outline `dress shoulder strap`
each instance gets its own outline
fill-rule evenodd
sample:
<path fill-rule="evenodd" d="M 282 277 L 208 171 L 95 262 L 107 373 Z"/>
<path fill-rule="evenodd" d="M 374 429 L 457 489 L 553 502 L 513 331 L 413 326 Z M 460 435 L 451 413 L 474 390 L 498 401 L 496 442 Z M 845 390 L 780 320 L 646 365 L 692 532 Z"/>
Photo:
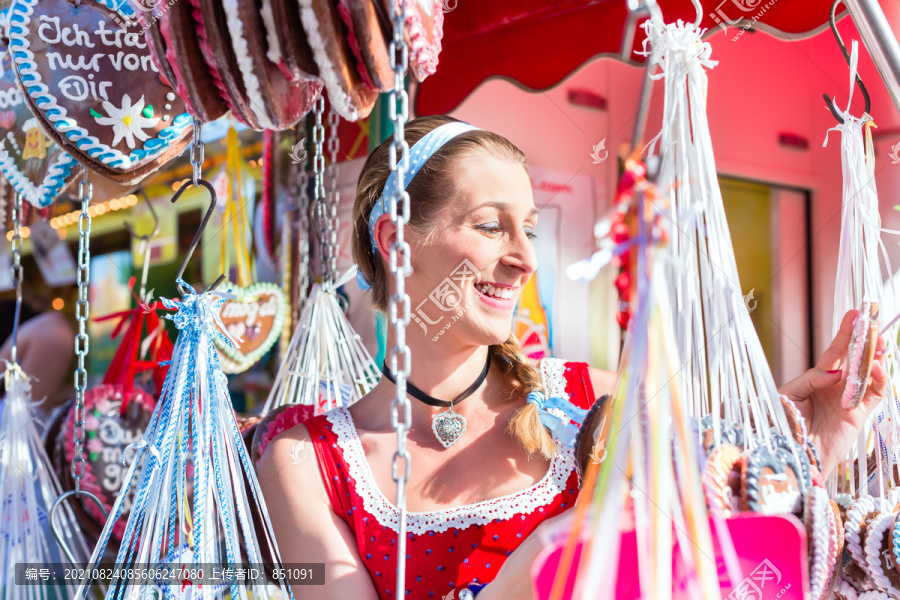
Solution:
<path fill-rule="evenodd" d="M 567 399 L 574 405 L 580 408 L 587 409 L 591 407 L 596 399 L 590 377 L 588 364 L 583 362 L 567 362 L 558 358 L 543 358 L 540 363 L 540 369 L 543 383 L 547 391 L 548 396 Z"/>
<path fill-rule="evenodd" d="M 337 442 L 337 436 L 332 430 L 332 426 L 325 413 L 310 419 L 304 423 L 308 429 L 319 468 L 333 511 L 345 521 L 349 521 L 349 517 L 352 506 L 352 492 L 347 474 L 346 463 Z"/>

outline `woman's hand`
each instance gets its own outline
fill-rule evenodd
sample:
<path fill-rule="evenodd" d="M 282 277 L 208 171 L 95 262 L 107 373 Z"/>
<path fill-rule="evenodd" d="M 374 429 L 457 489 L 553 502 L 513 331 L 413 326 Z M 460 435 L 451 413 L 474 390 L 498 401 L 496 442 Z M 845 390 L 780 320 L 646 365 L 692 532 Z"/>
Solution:
<path fill-rule="evenodd" d="M 857 311 L 852 309 L 844 317 L 835 338 L 814 367 L 780 388 L 779 392 L 793 401 L 805 419 L 809 434 L 819 452 L 824 477 L 828 475 L 838 462 L 846 456 L 856 439 L 860 430 L 887 394 L 889 380 L 880 353 L 885 347 L 884 340 L 879 336 L 876 357 L 871 368 L 871 382 L 860 404 L 855 409 L 844 409 L 840 402 L 846 384 L 842 375 L 841 364 L 847 352 Z"/>

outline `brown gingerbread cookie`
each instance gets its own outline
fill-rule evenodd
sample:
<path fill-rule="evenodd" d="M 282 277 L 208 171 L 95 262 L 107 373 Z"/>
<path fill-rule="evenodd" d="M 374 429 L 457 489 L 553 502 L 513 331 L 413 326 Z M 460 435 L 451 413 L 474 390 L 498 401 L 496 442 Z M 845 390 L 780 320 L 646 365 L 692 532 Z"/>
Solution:
<path fill-rule="evenodd" d="M 744 453 L 742 463 L 742 477 L 741 496 L 744 509 L 763 514 L 775 514 L 798 513 L 802 507 L 802 501 L 799 478 L 803 476 L 796 468 L 786 463 L 780 454 L 779 450 L 765 445 L 759 445 L 755 449 Z"/>
<path fill-rule="evenodd" d="M 723 444 L 714 449 L 707 460 L 703 473 L 703 482 L 708 504 L 711 510 L 717 511 L 724 517 L 728 517 L 739 510 L 741 503 L 741 482 L 743 462 L 741 448 L 730 444 Z"/>
<path fill-rule="evenodd" d="M 300 17 L 318 67 L 319 75 L 327 92 L 329 102 L 344 120 L 355 121 L 368 117 L 379 94 L 364 83 L 355 65 L 355 59 L 346 38 L 346 34 L 335 3 L 330 0 L 298 0 L 300 7 Z"/>
<path fill-rule="evenodd" d="M 871 370 L 877 346 L 879 323 L 878 319 L 879 309 L 877 303 L 864 301 L 861 306 L 854 322 L 853 331 L 848 349 L 847 358 L 848 369 L 844 392 L 841 401 L 843 407 L 847 409 L 854 408 L 861 402 L 869 383 Z"/>
<path fill-rule="evenodd" d="M 576 471 L 580 482 L 583 480 L 588 466 L 592 460 L 596 460 L 595 453 L 595 439 L 599 440 L 606 414 L 606 407 L 611 396 L 608 393 L 595 401 L 584 417 L 576 435 L 574 447 Z"/>
<path fill-rule="evenodd" d="M 379 91 L 389 91 L 393 85 L 393 72 L 388 51 L 388 45 L 392 35 L 391 29 L 383 24 L 375 5 L 381 0 L 338 0 L 338 11 L 347 32 L 347 41 L 356 61 L 357 70 L 364 83 L 371 89 Z"/>
<path fill-rule="evenodd" d="M 95 0 L 82 0 L 77 6 L 66 0 L 21 0 L 11 6 L 10 47 L 17 76 L 26 91 L 25 99 L 43 128 L 54 141 L 86 167 L 118 183 L 135 183 L 181 153 L 191 140 L 192 120 L 183 103 L 161 79 L 130 5 L 123 2 L 115 12 Z"/>
<path fill-rule="evenodd" d="M 165 42 L 166 60 L 175 78 L 175 84 L 178 93 L 185 102 L 188 111 L 202 122 L 211 122 L 224 115 L 228 110 L 223 98 L 219 94 L 210 71 L 202 54 L 196 32 L 196 23 L 193 16 L 193 8 L 189 2 L 176 2 L 163 13 L 159 23 L 159 30 Z"/>

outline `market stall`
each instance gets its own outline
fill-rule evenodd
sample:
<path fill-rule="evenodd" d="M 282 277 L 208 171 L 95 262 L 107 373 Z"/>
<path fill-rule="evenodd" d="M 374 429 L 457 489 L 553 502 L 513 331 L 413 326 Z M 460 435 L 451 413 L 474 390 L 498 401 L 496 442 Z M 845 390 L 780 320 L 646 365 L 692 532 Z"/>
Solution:
<path fill-rule="evenodd" d="M 575 511 L 557 499 L 551 510 L 569 516 L 546 527 L 528 590 L 539 598 L 900 597 L 900 523 L 896 523 L 900 404 L 890 391 L 900 384 L 897 319 L 877 309 L 900 305 L 880 284 L 892 270 L 891 226 L 882 224 L 874 175 L 885 158 L 873 142 L 871 93 L 881 114 L 900 114 L 900 49 L 878 2 L 726 2 L 574 0 L 520 2 L 244 1 L 11 0 L 0 11 L 0 213 L 9 244 L 0 257 L 10 268 L 9 338 L 0 441 L 0 564 L 4 597 L 143 597 L 148 588 L 158 597 L 318 597 L 301 579 L 336 590 L 333 565 L 299 567 L 259 460 L 295 424 L 314 429 L 371 393 L 383 376 L 393 387 L 388 424 L 391 492 L 333 511 L 351 526 L 353 511 L 388 521 L 371 539 L 385 565 L 373 567 L 360 528 L 357 573 L 371 578 L 378 597 L 491 595 L 505 580 L 474 531 L 520 514 L 505 504 L 470 519 L 407 510 L 422 443 L 412 436 L 414 401 L 440 407 L 429 426 L 445 451 L 474 428 L 454 406 L 479 389 L 493 361 L 508 360 L 507 374 L 540 373 L 524 404 L 553 448 L 546 476 L 514 500 L 532 506 L 565 456 L 569 470 L 555 475 L 559 494 L 579 493 Z M 478 127 L 444 124 L 411 145 L 405 127 L 415 116 L 452 113 L 473 124 L 486 114 L 477 97 L 487 80 L 504 80 L 532 93 L 551 90 L 597 57 L 643 68 L 631 80 L 628 114 L 607 137 L 590 131 L 590 161 L 612 171 L 618 183 L 548 163 L 529 170 L 534 203 L 543 213 L 534 252 L 542 267 L 516 297 L 510 342 L 493 345 L 479 380 L 453 401 L 439 401 L 410 382 L 420 330 L 435 343 L 469 308 L 461 305 L 470 262 L 423 296 L 412 278 L 409 183 L 441 145 Z M 820 271 L 812 258 L 810 195 L 798 199 L 788 184 L 773 192 L 720 178 L 714 121 L 706 104 L 715 91 L 716 41 L 758 30 L 782 40 L 836 34 L 848 15 L 863 44 L 843 42 L 839 94 L 831 107 L 841 148 L 826 169 L 842 175 L 841 219 L 820 242 L 836 248 L 833 319 L 822 318 Z M 853 416 L 822 418 L 784 379 L 812 365 L 840 385 L 838 408 Z M 366 219 L 376 271 L 356 265 L 359 214 L 354 201 L 380 145 L 386 181 Z M 810 258 L 755 298 L 741 282 L 768 247 Z M 618 373 L 609 400 L 576 396 L 559 355 Z M 784 223 L 769 242 L 734 230 L 738 192 L 747 203 L 764 196 L 773 204 L 762 218 Z M 423 579 L 418 551 L 429 533 L 461 535 L 468 549 Z M 854 428 L 851 450 L 836 457 L 823 441 L 833 421 Z M 607 111 L 607 96 L 570 86 L 566 101 L 580 110 Z M 33 294 L 58 313 L 74 310 L 75 332 L 43 315 L 25 320 Z M 815 362 L 816 350 L 850 327 L 849 349 Z M 338 420 L 318 437 L 352 455 Z M 380 264 L 374 224 L 380 220 L 394 228 Z M 325 455 L 297 443 L 288 458 L 295 466 Z M 246 577 L 203 571 L 257 565 L 263 574 Z M 51 565 L 89 567 L 75 586 Z M 36 387 L 73 369 L 75 386 Z M 351 463 L 346 481 L 362 482 L 372 471 Z M 780 131 L 782 146 L 809 144 L 802 135 Z M 479 563 L 488 581 L 466 575 L 468 561 Z M 190 576 L 167 577 L 159 568 L 186 567 Z M 502 285 L 478 288 L 504 301 Z M 394 293 L 385 292 L 376 278 L 391 277 Z M 371 309 L 372 294 L 384 295 L 381 311 Z M 789 335 L 805 358 L 790 357 Z M 760 274 L 774 282 L 783 265 Z M 75 344 L 63 360 L 51 351 Z M 864 102 L 855 81 L 869 83 Z"/>

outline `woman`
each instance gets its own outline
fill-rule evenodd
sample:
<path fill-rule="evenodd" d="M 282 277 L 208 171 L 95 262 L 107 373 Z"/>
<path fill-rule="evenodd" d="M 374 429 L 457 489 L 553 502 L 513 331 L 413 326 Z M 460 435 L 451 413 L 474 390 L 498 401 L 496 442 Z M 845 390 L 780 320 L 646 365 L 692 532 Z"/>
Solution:
<path fill-rule="evenodd" d="M 395 386 L 386 376 L 359 403 L 311 419 L 278 435 L 260 451 L 259 478 L 284 563 L 325 562 L 326 586 L 293 586 L 295 598 L 458 598 L 489 582 L 478 594 L 478 600 L 531 598 L 529 569 L 542 544 L 539 530 L 574 505 L 578 487 L 570 449 L 557 447 L 542 424 L 535 390 L 568 397 L 570 403 L 586 409 L 598 395 L 612 391 L 615 375 L 574 363 L 544 362 L 538 370 L 522 354 L 510 333 L 512 314 L 522 288 L 538 267 L 532 242 L 538 218 L 523 153 L 502 136 L 461 124 L 446 115 L 416 118 L 405 127 L 414 176 L 406 187 L 411 199 L 411 218 L 405 233 L 411 247 L 412 274 L 405 280 L 414 318 L 406 332 L 413 359 L 409 378 L 412 425 L 407 438 L 413 466 L 406 490 L 408 527 L 406 591 L 395 591 L 398 512 L 392 503 L 396 490 L 391 471 L 396 438 L 390 419 Z M 826 470 L 845 454 L 865 418 L 865 412 L 840 409 L 841 375 L 837 368 L 847 348 L 853 317 L 850 313 L 819 365 L 780 390 L 796 401 L 810 425 Z M 384 311 L 394 288 L 388 257 L 396 232 L 381 202 L 389 172 L 387 141 L 370 155 L 361 173 L 354 210 L 354 255 L 377 308 Z M 883 367 L 875 364 L 872 385 L 862 407 L 869 413 L 887 388 Z M 445 417 L 451 411 L 466 421 L 463 434 L 452 428 L 458 417 Z M 395 345 L 389 330 L 387 348 Z"/>

